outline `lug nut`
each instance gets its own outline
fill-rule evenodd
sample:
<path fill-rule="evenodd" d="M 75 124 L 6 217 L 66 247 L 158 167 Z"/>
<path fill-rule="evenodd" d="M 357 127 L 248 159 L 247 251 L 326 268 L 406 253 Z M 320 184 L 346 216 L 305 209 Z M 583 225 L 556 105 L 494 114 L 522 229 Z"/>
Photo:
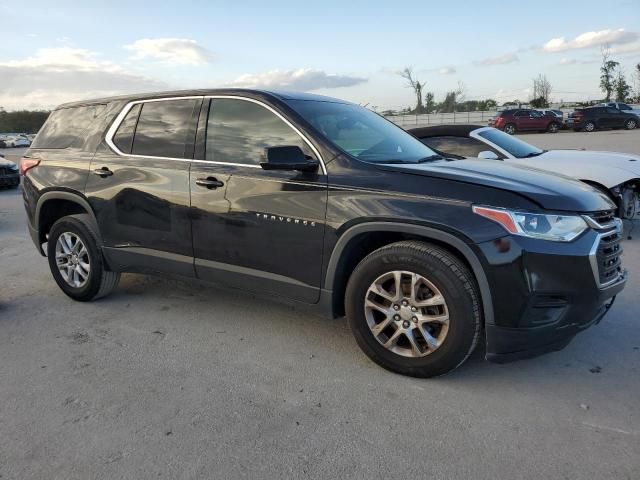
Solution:
<path fill-rule="evenodd" d="M 407 300 L 403 300 L 402 303 L 403 306 L 408 306 L 408 302 Z"/>
<path fill-rule="evenodd" d="M 413 316 L 412 319 L 412 321 L 416 323 L 418 322 L 418 318 L 415 316 Z"/>
<path fill-rule="evenodd" d="M 400 308 L 400 306 L 396 304 L 394 306 L 393 304 L 393 309 L 395 310 L 399 310 Z"/>
<path fill-rule="evenodd" d="M 418 309 L 414 306 L 412 306 L 411 309 L 412 312 L 416 312 L 417 310 Z"/>
<path fill-rule="evenodd" d="M 408 328 L 410 326 L 410 322 L 405 320 L 402 325 L 403 325 L 403 328 Z"/>
<path fill-rule="evenodd" d="M 397 315 L 394 315 L 393 319 L 397 321 L 400 320 L 400 316 L 396 314 Z"/>

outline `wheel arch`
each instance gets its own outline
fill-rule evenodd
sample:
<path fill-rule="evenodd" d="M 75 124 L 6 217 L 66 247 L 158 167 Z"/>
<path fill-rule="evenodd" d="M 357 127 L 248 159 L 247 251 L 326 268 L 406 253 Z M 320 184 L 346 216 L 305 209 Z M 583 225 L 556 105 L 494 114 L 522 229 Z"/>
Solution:
<path fill-rule="evenodd" d="M 387 244 L 408 239 L 412 239 L 430 242 L 445 248 L 465 262 L 470 269 L 478 285 L 482 304 L 484 322 L 493 323 L 494 313 L 488 280 L 479 258 L 466 242 L 454 235 L 435 228 L 419 225 L 405 224 L 393 222 L 369 222 L 353 226 L 343 233 L 336 243 L 330 257 L 324 278 L 324 291 L 330 293 L 330 312 L 333 317 L 338 317 L 344 315 L 344 298 L 347 281 L 352 270 L 359 261 L 374 250 Z M 372 237 L 376 239 L 363 250 L 359 250 L 363 242 Z"/>
<path fill-rule="evenodd" d="M 46 237 L 53 223 L 64 216 L 81 213 L 85 213 L 90 215 L 95 222 L 96 220 L 95 215 L 87 199 L 78 193 L 63 191 L 48 191 L 41 195 L 36 206 L 34 220 L 34 226 L 37 233 L 38 248 L 42 253 L 42 244 L 46 241 Z"/>

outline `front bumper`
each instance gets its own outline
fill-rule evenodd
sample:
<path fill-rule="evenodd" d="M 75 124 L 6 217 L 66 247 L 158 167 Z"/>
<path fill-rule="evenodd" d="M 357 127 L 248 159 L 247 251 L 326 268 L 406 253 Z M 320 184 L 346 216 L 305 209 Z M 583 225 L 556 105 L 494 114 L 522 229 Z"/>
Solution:
<path fill-rule="evenodd" d="M 548 352 L 560 350 L 569 344 L 576 334 L 601 321 L 613 305 L 616 295 L 622 291 L 626 283 L 626 274 L 623 274 L 618 282 L 602 290 L 595 296 L 586 301 L 572 304 L 561 322 L 545 327 L 517 328 L 501 327 L 494 325 L 486 325 L 486 335 L 489 343 L 486 356 L 487 360 L 497 363 L 504 363 L 525 358 L 531 358 Z"/>
<path fill-rule="evenodd" d="M 600 321 L 610 308 L 613 300 L 623 289 L 626 283 L 626 273 L 619 266 L 615 276 L 604 277 L 600 275 L 599 262 L 608 262 L 621 254 L 621 248 L 614 253 L 603 257 L 601 245 L 609 246 L 609 234 L 621 234 L 617 231 L 604 233 L 591 230 L 575 241 L 567 243 L 551 242 L 515 236 L 511 236 L 479 245 L 487 263 L 485 268 L 493 302 L 494 318 L 486 322 L 487 359 L 496 362 L 503 362 L 535 356 L 549 351 L 558 350 L 566 346 L 577 333 Z"/>
<path fill-rule="evenodd" d="M 0 175 L 0 187 L 5 186 L 16 186 L 20 184 L 20 176 L 18 172 L 14 173 L 11 173 Z"/>

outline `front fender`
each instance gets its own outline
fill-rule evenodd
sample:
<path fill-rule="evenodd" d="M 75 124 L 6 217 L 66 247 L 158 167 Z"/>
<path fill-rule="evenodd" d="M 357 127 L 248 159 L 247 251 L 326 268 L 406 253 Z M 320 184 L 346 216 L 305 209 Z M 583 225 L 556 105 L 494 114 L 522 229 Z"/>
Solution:
<path fill-rule="evenodd" d="M 404 233 L 419 236 L 427 240 L 431 239 L 447 245 L 460 254 L 470 266 L 478 284 L 483 309 L 484 319 L 487 324 L 494 324 L 494 312 L 489 284 L 485 272 L 479 259 L 476 254 L 467 243 L 452 234 L 428 227 L 420 225 L 392 222 L 367 222 L 355 225 L 343 232 L 334 247 L 329 260 L 324 280 L 325 289 L 330 289 L 334 284 L 340 258 L 350 241 L 360 234 L 370 232 L 383 232 Z"/>

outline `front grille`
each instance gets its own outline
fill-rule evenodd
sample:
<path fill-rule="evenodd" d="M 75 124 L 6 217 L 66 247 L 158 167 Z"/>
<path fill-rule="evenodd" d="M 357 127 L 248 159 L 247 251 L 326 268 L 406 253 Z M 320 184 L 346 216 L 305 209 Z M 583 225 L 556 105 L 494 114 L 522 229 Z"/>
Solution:
<path fill-rule="evenodd" d="M 604 211 L 594 212 L 586 215 L 600 225 L 607 225 L 611 223 L 615 220 L 615 210 L 608 210 Z"/>
<path fill-rule="evenodd" d="M 621 244 L 622 236 L 620 230 L 616 229 L 601 235 L 595 253 L 595 261 L 597 265 L 597 269 L 594 273 L 597 277 L 600 286 L 604 286 L 614 282 L 622 273 L 621 257 L 623 250 Z"/>

